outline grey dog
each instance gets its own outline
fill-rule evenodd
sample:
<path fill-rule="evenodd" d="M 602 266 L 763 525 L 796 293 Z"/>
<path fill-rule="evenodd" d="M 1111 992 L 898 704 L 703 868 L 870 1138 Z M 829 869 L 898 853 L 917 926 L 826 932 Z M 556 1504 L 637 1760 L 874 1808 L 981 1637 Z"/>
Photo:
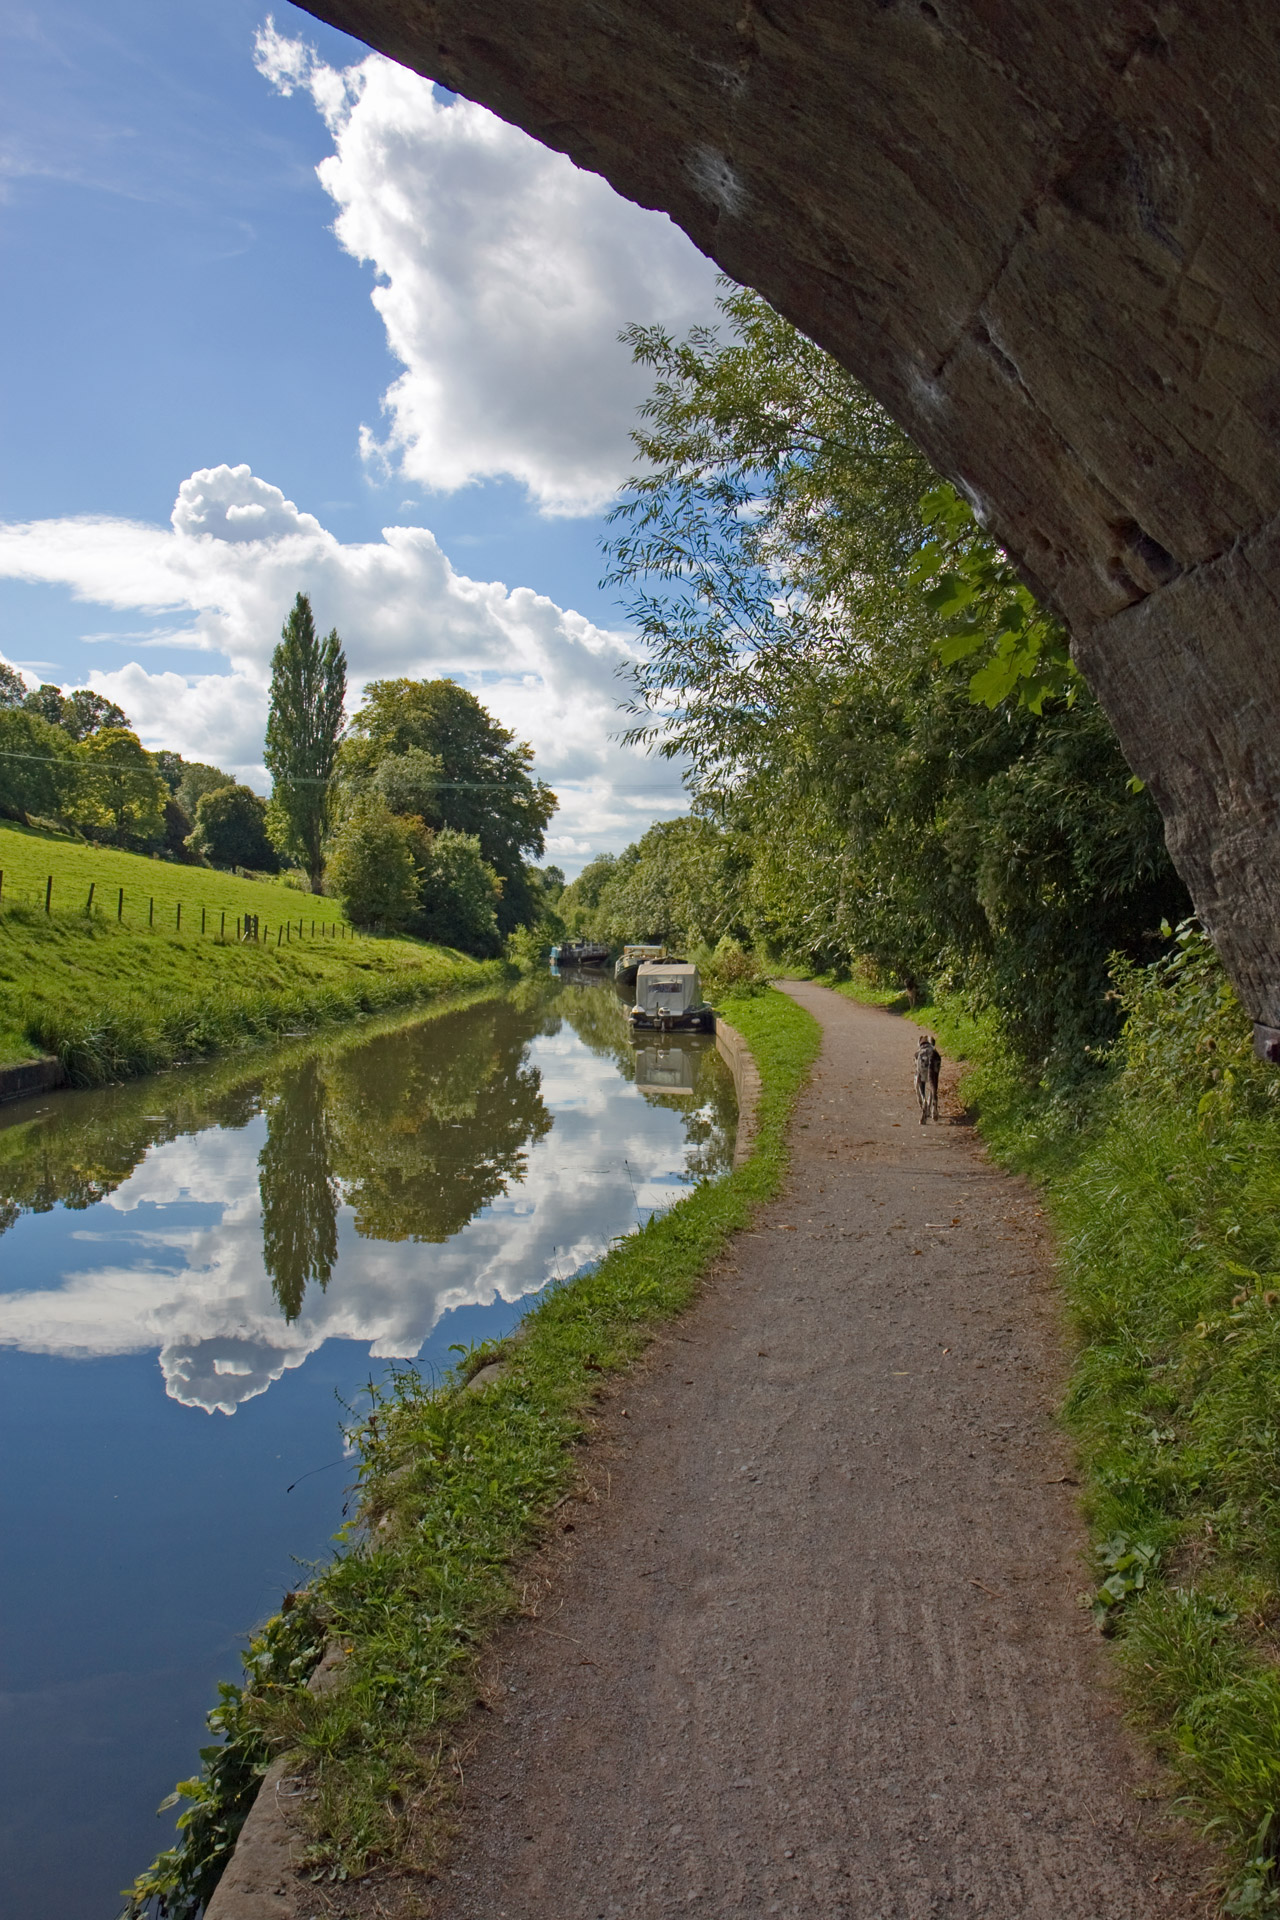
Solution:
<path fill-rule="evenodd" d="M 931 1116 L 936 1123 L 938 1116 L 938 1093 L 941 1058 L 934 1035 L 921 1032 L 919 1036 L 915 1059 L 915 1086 L 920 1109 L 920 1119 L 923 1126 Z"/>

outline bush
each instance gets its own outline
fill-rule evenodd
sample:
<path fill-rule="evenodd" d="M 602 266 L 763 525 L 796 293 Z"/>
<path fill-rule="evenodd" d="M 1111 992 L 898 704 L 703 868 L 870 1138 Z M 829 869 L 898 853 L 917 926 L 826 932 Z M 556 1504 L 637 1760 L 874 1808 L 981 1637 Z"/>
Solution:
<path fill-rule="evenodd" d="M 267 802 L 246 786 L 232 783 L 202 793 L 196 807 L 195 826 L 186 843 L 190 850 L 215 866 L 227 868 L 242 867 L 259 871 L 273 871 L 280 864 L 267 832 L 266 820 Z"/>
<path fill-rule="evenodd" d="M 765 993 L 769 984 L 767 972 L 755 954 L 745 951 L 739 943 L 726 936 L 712 950 L 705 947 L 694 949 L 689 956 L 697 964 L 705 995 L 714 998 L 729 994 L 741 997 Z"/>
<path fill-rule="evenodd" d="M 480 957 L 495 957 L 502 949 L 496 913 L 503 886 L 493 868 L 483 860 L 478 837 L 445 829 L 430 837 L 420 877 L 420 903 L 409 924 L 410 931 L 437 944 L 450 946 Z"/>
<path fill-rule="evenodd" d="M 331 844 L 326 873 L 329 888 L 341 899 L 351 923 L 364 928 L 400 929 L 414 916 L 419 900 L 419 873 L 414 851 L 421 834 L 420 824 L 394 816 L 379 795 L 368 795 L 356 802 Z"/>

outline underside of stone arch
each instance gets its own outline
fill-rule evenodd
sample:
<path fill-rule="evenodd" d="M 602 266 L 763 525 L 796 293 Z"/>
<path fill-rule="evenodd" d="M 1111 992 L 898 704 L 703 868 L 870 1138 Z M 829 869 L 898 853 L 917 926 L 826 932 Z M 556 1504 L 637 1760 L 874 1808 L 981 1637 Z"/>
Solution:
<path fill-rule="evenodd" d="M 1170 849 L 1255 1021 L 1280 1030 L 1280 896 L 1275 825 L 1280 776 L 1280 44 L 1274 0 L 713 0 L 309 0 L 312 13 L 517 124 L 643 205 L 665 209 L 730 276 L 752 286 L 860 377 L 973 503 L 1040 593 L 1068 620 L 1077 657 L 1164 814 Z"/>

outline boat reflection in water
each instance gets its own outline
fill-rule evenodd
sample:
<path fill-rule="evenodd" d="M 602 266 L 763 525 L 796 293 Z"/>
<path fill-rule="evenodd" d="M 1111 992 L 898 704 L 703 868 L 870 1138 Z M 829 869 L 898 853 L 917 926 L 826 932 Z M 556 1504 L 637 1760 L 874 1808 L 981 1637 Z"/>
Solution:
<path fill-rule="evenodd" d="M 708 1043 L 704 1042 L 700 1048 L 690 1040 L 679 1044 L 637 1046 L 635 1085 L 642 1090 L 693 1097 L 697 1094 L 701 1055 L 707 1051 Z"/>

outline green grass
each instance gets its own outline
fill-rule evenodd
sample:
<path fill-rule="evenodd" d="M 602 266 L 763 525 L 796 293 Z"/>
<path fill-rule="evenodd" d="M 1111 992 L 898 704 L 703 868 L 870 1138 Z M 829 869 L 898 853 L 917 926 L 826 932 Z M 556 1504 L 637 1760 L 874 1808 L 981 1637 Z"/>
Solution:
<path fill-rule="evenodd" d="M 77 1085 L 97 1084 L 435 996 L 502 980 L 502 966 L 411 941 L 353 936 L 336 904 L 274 882 L 257 882 L 104 849 L 0 824 L 0 1065 L 53 1053 Z M 262 937 L 255 943 L 237 943 L 234 926 L 247 912 L 257 914 Z M 45 876 L 54 875 L 53 910 L 44 912 Z M 117 920 L 118 888 L 125 888 L 125 916 Z M 86 910 L 90 880 L 96 884 L 92 911 Z"/>
<path fill-rule="evenodd" d="M 0 821 L 0 912 L 10 901 L 43 907 L 48 876 L 53 878 L 52 906 L 59 912 L 83 912 L 90 885 L 94 885 L 94 906 L 115 921 L 119 890 L 125 890 L 124 923 L 135 930 L 147 928 L 149 900 L 155 899 L 156 925 L 172 929 L 177 905 L 182 905 L 184 927 L 193 915 L 198 924 L 200 908 L 227 912 L 230 920 L 254 912 L 273 927 L 292 912 L 295 921 L 302 915 L 345 925 L 345 916 L 336 900 L 318 899 L 281 877 L 265 876 L 255 879 L 95 845 L 74 836 Z"/>
<path fill-rule="evenodd" d="M 456 1377 L 435 1389 L 404 1368 L 371 1393 L 370 1410 L 357 1429 L 360 1512 L 331 1564 L 252 1640 L 242 1690 L 226 1686 L 210 1724 L 222 1741 L 204 1752 L 204 1775 L 182 1785 L 184 1842 L 137 1882 L 132 1913 L 154 1898 L 173 1920 L 188 1920 L 213 1886 L 271 1753 L 286 1751 L 315 1795 L 307 1803 L 314 1861 L 333 1874 L 360 1873 L 379 1861 L 420 1870 L 430 1864 L 449 1790 L 441 1760 L 451 1727 L 475 1697 L 477 1653 L 486 1635 L 519 1606 L 517 1567 L 578 1473 L 574 1450 L 602 1378 L 629 1366 L 665 1321 L 685 1307 L 728 1237 L 779 1187 L 786 1165 L 787 1120 L 821 1041 L 818 1023 L 786 997 L 772 991 L 722 1003 L 725 1016 L 743 1033 L 761 1070 L 762 1096 L 752 1158 L 728 1177 L 701 1186 L 669 1213 L 616 1245 L 591 1273 L 544 1294 L 513 1338 L 468 1354 Z M 337 1688 L 317 1697 L 304 1684 L 326 1643 L 346 1653 Z M 463 1391 L 466 1377 L 491 1358 L 506 1362 L 505 1374 L 482 1392 Z"/>
<path fill-rule="evenodd" d="M 909 1016 L 937 1032 L 945 1051 L 973 1062 L 964 1084 L 995 1157 L 1039 1183 L 1058 1235 L 1060 1276 L 1079 1341 L 1063 1417 L 1078 1444 L 1095 1557 L 1090 1596 L 1096 1621 L 1115 1647 L 1136 1718 L 1167 1762 L 1186 1811 L 1227 1848 L 1230 1914 L 1280 1915 L 1280 1198 L 1280 1075 L 1252 1059 L 1250 1027 L 1205 942 L 1189 939 L 1180 960 L 1145 974 L 1121 968 L 1118 982 L 1130 1019 L 1116 1056 L 1068 1084 L 1042 1085 L 1003 1048 L 997 1026 L 948 999 Z M 865 997 L 856 981 L 840 990 Z"/>

